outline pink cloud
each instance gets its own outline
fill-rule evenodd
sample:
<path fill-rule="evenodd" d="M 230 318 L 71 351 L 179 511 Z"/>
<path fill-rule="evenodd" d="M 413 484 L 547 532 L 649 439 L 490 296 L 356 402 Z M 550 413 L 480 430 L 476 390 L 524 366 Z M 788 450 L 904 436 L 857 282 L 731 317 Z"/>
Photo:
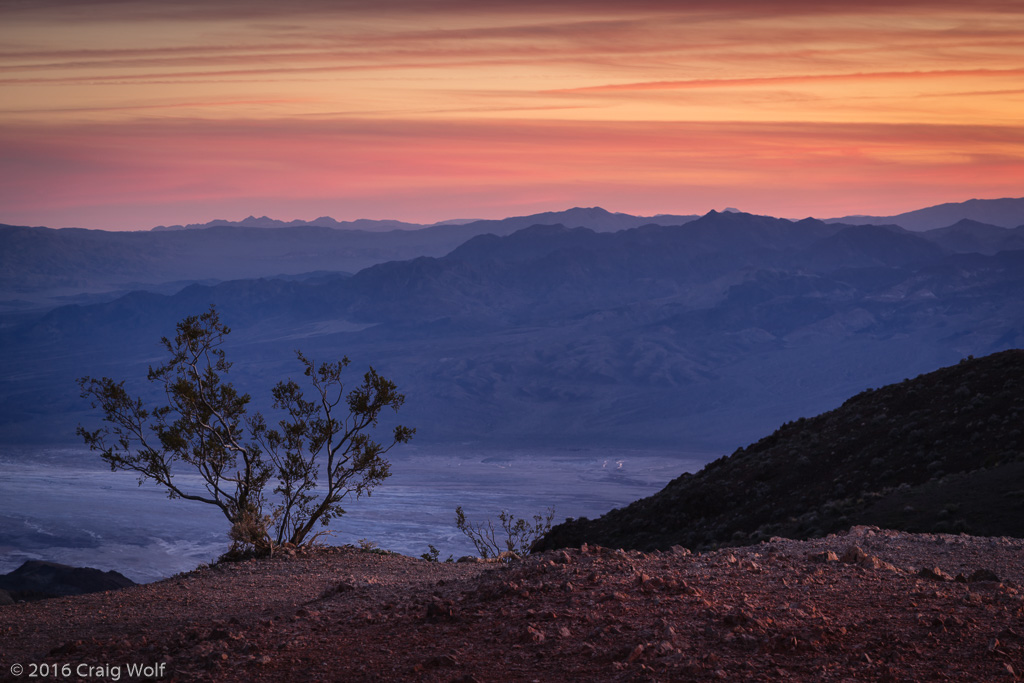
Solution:
<path fill-rule="evenodd" d="M 526 206 L 535 209 L 598 204 L 635 213 L 696 212 L 732 205 L 758 212 L 795 216 L 893 212 L 971 196 L 1016 196 L 1024 182 L 1024 131 L 1008 127 L 844 124 L 789 124 L 510 122 L 436 123 L 364 120 L 307 122 L 219 123 L 204 121 L 142 122 L 129 126 L 28 127 L 0 133 L 0 145 L 5 151 L 0 172 L 12 181 L 0 188 L 1 222 L 123 228 L 223 217 L 289 208 L 299 217 L 332 212 L 337 218 L 388 217 L 425 222 L 466 215 L 497 215 Z M 149 205 L 148 223 L 125 225 L 116 216 L 142 214 Z M 194 216 L 197 205 L 212 213 Z"/>

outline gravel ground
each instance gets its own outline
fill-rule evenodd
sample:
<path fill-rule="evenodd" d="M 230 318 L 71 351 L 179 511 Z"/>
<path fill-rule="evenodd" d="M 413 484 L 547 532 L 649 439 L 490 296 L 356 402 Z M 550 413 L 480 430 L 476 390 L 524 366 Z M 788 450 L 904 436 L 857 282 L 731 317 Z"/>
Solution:
<path fill-rule="evenodd" d="M 647 554 L 595 547 L 552 551 L 506 565 L 482 563 L 444 564 L 341 547 L 288 557 L 221 565 L 119 591 L 0 607 L 0 675 L 10 676 L 11 667 L 68 666 L 73 676 L 95 680 L 130 679 L 128 666 L 149 665 L 161 680 L 520 681 L 600 680 L 606 681 L 748 680 L 1013 681 L 1024 671 L 1024 540 L 906 533 L 857 526 L 846 534 L 802 542 L 776 538 L 759 545 L 694 555 L 683 549 Z"/>

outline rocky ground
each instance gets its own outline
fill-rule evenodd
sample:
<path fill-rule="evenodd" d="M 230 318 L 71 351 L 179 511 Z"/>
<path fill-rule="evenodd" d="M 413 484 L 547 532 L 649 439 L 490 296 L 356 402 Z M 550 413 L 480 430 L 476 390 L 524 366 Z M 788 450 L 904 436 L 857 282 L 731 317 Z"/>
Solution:
<path fill-rule="evenodd" d="M 128 664 L 163 665 L 163 680 L 528 681 L 600 680 L 604 681 L 767 680 L 1013 681 L 1024 669 L 1024 540 L 886 531 L 858 526 L 848 533 L 810 541 L 775 539 L 757 545 L 693 555 L 681 548 L 648 554 L 594 547 L 551 551 L 509 564 L 440 563 L 344 548 L 288 557 L 213 566 L 155 583 L 109 592 L 0 607 L 0 675 L 11 676 L 12 665 L 69 664 L 75 675 L 110 680 L 115 666 L 126 681 Z"/>

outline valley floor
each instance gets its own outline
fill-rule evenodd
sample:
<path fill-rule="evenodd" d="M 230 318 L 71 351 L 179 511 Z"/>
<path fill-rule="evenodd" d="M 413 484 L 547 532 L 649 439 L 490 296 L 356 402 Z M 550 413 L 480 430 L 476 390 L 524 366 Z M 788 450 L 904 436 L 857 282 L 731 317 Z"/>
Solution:
<path fill-rule="evenodd" d="M 683 549 L 647 554 L 594 547 L 546 552 L 506 566 L 482 563 L 437 563 L 346 548 L 325 549 L 305 555 L 219 565 L 120 591 L 0 607 L 0 676 L 8 676 L 14 665 L 69 665 L 76 675 L 111 680 L 114 666 L 126 681 L 129 664 L 155 665 L 163 680 L 545 681 L 564 680 L 641 681 L 706 680 L 1016 680 L 1024 671 L 1024 539 L 902 533 L 857 526 L 848 533 L 804 542 L 779 539 L 753 546 L 692 555 Z"/>

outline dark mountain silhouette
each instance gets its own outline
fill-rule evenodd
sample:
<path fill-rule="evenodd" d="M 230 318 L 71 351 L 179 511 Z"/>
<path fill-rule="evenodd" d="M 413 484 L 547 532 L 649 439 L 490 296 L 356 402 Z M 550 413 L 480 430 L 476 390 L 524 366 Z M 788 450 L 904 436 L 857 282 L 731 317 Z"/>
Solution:
<path fill-rule="evenodd" d="M 45 313 L 8 317 L 0 331 L 0 440 L 70 440 L 76 423 L 91 417 L 71 387 L 80 375 L 127 377 L 141 391 L 146 367 L 160 357 L 158 338 L 173 332 L 175 321 L 215 304 L 234 331 L 229 341 L 237 383 L 265 404 L 266 387 L 295 370 L 293 351 L 298 347 L 320 360 L 348 355 L 357 365 L 371 363 L 408 394 L 402 419 L 420 428 L 419 441 L 478 443 L 496 446 L 597 444 L 633 447 L 673 447 L 684 441 L 693 450 L 734 448 L 782 421 L 832 408 L 852 393 L 976 355 L 1024 345 L 1024 251 L 957 254 L 904 230 L 713 212 L 685 225 L 647 225 L 614 233 L 560 226 L 536 226 L 505 236 L 476 236 L 445 255 L 377 264 L 352 275 L 271 278 L 191 285 L 172 295 L 138 292 L 105 303 L 60 307 Z M 216 228 L 155 235 L 217 234 Z"/>
<path fill-rule="evenodd" d="M 648 217 L 611 212 L 599 207 L 582 208 L 578 207 L 563 211 L 542 213 L 496 220 L 482 220 L 465 223 L 464 227 L 471 229 L 475 234 L 489 234 L 506 235 L 519 230 L 537 225 L 563 225 L 571 228 L 578 227 L 585 227 L 598 232 L 612 232 L 631 229 L 645 225 L 681 225 L 697 219 L 699 215 L 659 215 Z"/>
<path fill-rule="evenodd" d="M 948 203 L 886 217 L 858 215 L 829 219 L 825 222 L 860 225 L 871 224 L 879 225 L 894 224 L 909 230 L 924 231 L 946 227 L 965 219 L 1006 228 L 1015 228 L 1024 225 L 1024 198 L 1004 198 L 984 200 L 973 199 L 957 203 Z"/>
<path fill-rule="evenodd" d="M 865 225 L 844 228 L 835 234 L 822 239 L 807 249 L 804 254 L 808 264 L 818 269 L 844 267 L 904 267 L 936 262 L 948 252 L 919 235 L 912 234 L 896 226 L 881 226 Z"/>
<path fill-rule="evenodd" d="M 19 600 L 30 601 L 68 595 L 79 595 L 88 593 L 119 589 L 135 585 L 130 579 L 115 571 L 103 571 L 92 568 L 73 567 L 61 564 L 30 559 L 8 574 L 0 575 L 0 592 L 6 592 L 15 601 Z"/>
<path fill-rule="evenodd" d="M 1003 251 L 1024 249 L 1024 226 L 1011 229 L 964 219 L 952 225 L 922 233 L 922 237 L 949 251 L 961 253 L 975 252 L 985 254 L 993 254 Z"/>
<path fill-rule="evenodd" d="M 903 382 L 860 393 L 836 409 L 813 418 L 786 423 L 768 437 L 713 462 L 694 474 L 683 474 L 658 493 L 593 520 L 570 520 L 553 528 L 536 549 L 594 545 L 651 550 L 680 545 L 693 549 L 754 543 L 775 536 L 802 539 L 821 536 L 863 524 L 916 532 L 964 532 L 983 536 L 1024 535 L 1024 350 L 1010 350 L 978 359 L 966 359 L 955 365 Z"/>

